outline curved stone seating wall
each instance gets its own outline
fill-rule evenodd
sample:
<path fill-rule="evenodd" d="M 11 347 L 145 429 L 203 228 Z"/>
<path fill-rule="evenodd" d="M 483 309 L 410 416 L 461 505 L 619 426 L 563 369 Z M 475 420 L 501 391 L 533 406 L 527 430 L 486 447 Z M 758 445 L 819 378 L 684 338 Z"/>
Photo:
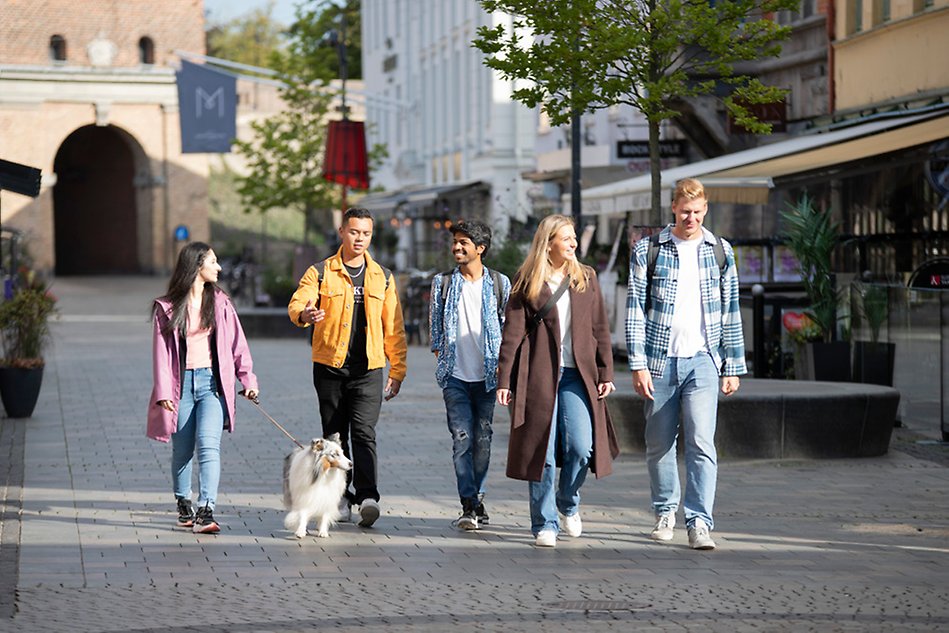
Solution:
<path fill-rule="evenodd" d="M 743 378 L 738 392 L 730 397 L 720 396 L 716 445 L 720 459 L 841 458 L 881 456 L 887 452 L 899 404 L 899 391 L 893 388 L 864 384 Z M 618 390 L 607 399 L 622 451 L 627 452 L 645 452 L 643 399 L 632 390 L 630 373 L 617 381 Z"/>

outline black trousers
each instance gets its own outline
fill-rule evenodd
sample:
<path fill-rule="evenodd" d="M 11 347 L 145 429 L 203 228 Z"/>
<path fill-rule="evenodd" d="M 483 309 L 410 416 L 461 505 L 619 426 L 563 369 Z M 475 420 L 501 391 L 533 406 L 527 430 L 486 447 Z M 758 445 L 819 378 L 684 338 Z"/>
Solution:
<path fill-rule="evenodd" d="M 353 461 L 353 468 L 348 479 L 353 484 L 354 492 L 347 491 L 346 495 L 352 504 L 360 504 L 364 499 L 371 498 L 378 501 L 380 497 L 377 487 L 376 428 L 383 398 L 383 370 L 379 368 L 346 376 L 318 363 L 314 363 L 313 380 L 317 394 L 324 438 L 339 432 L 341 443 L 346 455 Z"/>

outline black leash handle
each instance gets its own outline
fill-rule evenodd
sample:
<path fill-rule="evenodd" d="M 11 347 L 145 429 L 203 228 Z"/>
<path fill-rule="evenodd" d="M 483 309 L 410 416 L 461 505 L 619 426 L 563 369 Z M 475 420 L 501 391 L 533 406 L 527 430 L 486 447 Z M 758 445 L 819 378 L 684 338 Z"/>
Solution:
<path fill-rule="evenodd" d="M 250 399 L 262 414 L 277 428 L 299 447 L 304 449 L 304 446 L 296 439 L 282 426 L 261 407 L 258 396 L 256 396 L 252 399 Z M 243 396 L 246 394 L 243 390 L 238 393 Z"/>

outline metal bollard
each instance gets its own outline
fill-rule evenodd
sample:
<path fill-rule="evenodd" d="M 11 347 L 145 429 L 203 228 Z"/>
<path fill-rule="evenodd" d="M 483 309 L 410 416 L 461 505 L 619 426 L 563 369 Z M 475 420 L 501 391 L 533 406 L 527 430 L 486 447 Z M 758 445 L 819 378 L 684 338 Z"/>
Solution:
<path fill-rule="evenodd" d="M 764 287 L 760 284 L 754 284 L 752 287 L 753 329 L 753 373 L 756 378 L 764 377 L 766 360 L 765 358 L 764 297 L 765 292 Z"/>

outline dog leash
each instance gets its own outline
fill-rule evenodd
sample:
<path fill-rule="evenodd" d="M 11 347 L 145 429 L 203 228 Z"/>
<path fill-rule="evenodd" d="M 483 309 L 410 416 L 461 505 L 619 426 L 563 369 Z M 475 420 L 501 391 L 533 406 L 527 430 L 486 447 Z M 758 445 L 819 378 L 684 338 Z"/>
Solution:
<path fill-rule="evenodd" d="M 300 448 L 304 448 L 304 446 L 296 439 L 282 426 L 262 408 L 259 401 L 259 397 L 255 396 L 251 401 L 266 418 Z M 240 394 L 244 394 L 245 392 L 241 390 Z"/>

